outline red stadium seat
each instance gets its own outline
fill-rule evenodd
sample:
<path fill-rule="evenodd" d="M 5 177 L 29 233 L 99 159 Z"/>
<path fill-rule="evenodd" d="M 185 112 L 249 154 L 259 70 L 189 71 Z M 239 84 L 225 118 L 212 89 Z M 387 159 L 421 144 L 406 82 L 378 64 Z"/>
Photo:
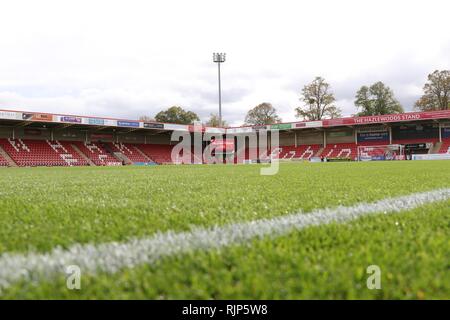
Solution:
<path fill-rule="evenodd" d="M 440 147 L 439 153 L 448 154 L 450 154 L 450 138 L 448 139 L 444 139 L 442 142 L 441 149 Z"/>
<path fill-rule="evenodd" d="M 99 166 L 112 166 L 121 165 L 122 163 L 112 155 L 105 150 L 99 143 L 91 142 L 82 142 L 78 141 L 72 143 L 96 165 Z"/>
<path fill-rule="evenodd" d="M 18 166 L 74 166 L 87 165 L 86 161 L 79 156 L 79 155 L 70 145 L 56 141 L 42 140 L 3 139 L 0 139 L 0 145 L 9 155 Z"/>
<path fill-rule="evenodd" d="M 354 143 L 338 143 L 336 144 L 327 144 L 327 145 L 324 149 L 321 154 L 321 157 L 327 158 L 331 158 L 348 159 L 355 160 L 357 157 L 357 145 Z"/>
<path fill-rule="evenodd" d="M 137 144 L 133 146 L 140 149 L 150 160 L 156 163 L 161 164 L 173 164 L 176 160 L 172 161 L 171 153 L 174 145 L 154 144 Z"/>
<path fill-rule="evenodd" d="M 136 148 L 137 146 L 132 144 L 124 143 L 107 143 L 105 144 L 109 146 L 109 148 L 115 152 L 120 152 L 128 158 L 131 162 L 136 163 L 145 163 L 149 162 L 149 159 L 141 154 Z"/>
<path fill-rule="evenodd" d="M 316 155 L 322 146 L 318 144 L 312 145 L 300 145 L 296 147 L 294 146 L 282 146 L 277 149 L 272 149 L 272 155 L 275 156 L 278 152 L 278 159 L 293 159 L 308 160 L 312 157 Z"/>
<path fill-rule="evenodd" d="M 0 167 L 5 166 L 9 166 L 9 164 L 7 160 L 1 155 L 0 156 Z"/>
<path fill-rule="evenodd" d="M 96 165 L 100 166 L 111 165 L 121 165 L 121 161 L 114 156 L 113 152 L 120 152 L 134 163 L 145 163 L 152 162 L 160 164 L 171 164 L 183 158 L 172 159 L 172 153 L 173 145 L 157 144 L 104 143 L 88 143 L 77 141 L 61 141 L 14 139 L 0 139 L 0 145 L 4 150 L 18 166 L 82 166 L 89 165 L 84 156 L 79 153 L 73 146 L 74 145 L 88 158 Z M 235 155 L 235 163 L 240 155 L 245 160 L 263 160 L 267 158 L 290 159 L 302 159 L 307 160 L 317 155 L 322 146 L 318 143 L 313 145 L 283 146 L 270 149 L 270 156 L 265 152 L 260 152 L 257 148 L 238 150 Z M 320 156 L 326 158 L 337 158 L 355 160 L 357 156 L 357 145 L 385 145 L 387 141 L 357 144 L 353 143 L 346 143 L 328 144 L 322 151 Z M 413 143 L 436 142 L 432 139 L 395 140 L 393 143 L 401 142 L 403 144 Z M 450 154 L 450 139 L 445 138 L 438 152 Z M 371 156 L 382 155 L 382 149 L 374 148 L 371 152 Z M 8 161 L 0 155 L 0 166 L 9 166 Z M 189 163 L 200 163 L 203 161 L 192 156 Z"/>

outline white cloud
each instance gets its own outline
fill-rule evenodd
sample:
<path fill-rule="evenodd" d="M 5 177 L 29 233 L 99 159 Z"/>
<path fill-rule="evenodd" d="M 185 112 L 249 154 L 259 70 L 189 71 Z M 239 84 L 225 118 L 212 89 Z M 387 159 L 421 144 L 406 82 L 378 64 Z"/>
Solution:
<path fill-rule="evenodd" d="M 240 124 L 249 108 L 264 101 L 271 102 L 286 121 L 295 120 L 293 109 L 299 105 L 298 96 L 301 87 L 317 75 L 322 75 L 331 83 L 339 103 L 347 115 L 354 112 L 352 99 L 359 86 L 381 80 L 390 85 L 407 110 L 418 96 L 427 74 L 435 69 L 448 69 L 450 65 L 450 35 L 447 31 L 449 6 L 448 1 L 431 0 L 413 1 L 279 1 L 233 0 L 220 3 L 206 0 L 198 1 L 70 1 L 18 1 L 3 3 L 0 15 L 0 108 L 36 110 L 135 118 L 143 114 L 153 115 L 163 108 L 177 103 L 197 112 L 204 118 L 217 109 L 217 70 L 212 61 L 212 51 L 227 51 L 227 62 L 223 65 L 224 115 L 231 124 Z"/>

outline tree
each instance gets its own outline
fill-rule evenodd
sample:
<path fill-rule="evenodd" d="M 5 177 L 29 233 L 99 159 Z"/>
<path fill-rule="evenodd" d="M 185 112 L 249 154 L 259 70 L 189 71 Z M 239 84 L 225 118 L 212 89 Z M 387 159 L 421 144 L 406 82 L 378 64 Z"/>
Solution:
<path fill-rule="evenodd" d="M 324 118 L 336 118 L 341 116 L 341 110 L 334 105 L 335 99 L 330 86 L 323 77 L 316 77 L 311 83 L 303 87 L 300 100 L 304 102 L 304 106 L 296 108 L 296 117 L 302 118 L 305 120 L 320 120 Z"/>
<path fill-rule="evenodd" d="M 210 119 L 206 122 L 206 126 L 213 127 L 220 127 L 219 122 L 219 118 L 218 114 L 212 113 L 210 115 Z M 222 119 L 222 122 L 221 127 L 226 127 L 228 126 L 227 122 Z"/>
<path fill-rule="evenodd" d="M 153 117 L 147 116 L 140 116 L 139 119 L 140 121 L 147 122 L 152 122 L 156 121 Z"/>
<path fill-rule="evenodd" d="M 373 84 L 369 87 L 363 86 L 358 90 L 356 94 L 354 103 L 357 108 L 361 110 L 357 115 L 360 116 L 367 116 L 402 113 L 404 112 L 403 108 L 399 102 L 396 99 L 392 90 L 382 82 L 380 81 Z"/>
<path fill-rule="evenodd" d="M 415 104 L 415 108 L 422 111 L 445 110 L 450 109 L 450 70 L 435 70 L 434 72 L 428 75 L 428 81 L 423 88 L 424 94 Z"/>
<path fill-rule="evenodd" d="M 277 114 L 275 108 L 269 103 L 264 102 L 249 110 L 245 118 L 245 123 L 251 125 L 261 125 L 277 123 L 281 122 L 280 118 Z"/>
<path fill-rule="evenodd" d="M 155 117 L 155 120 L 159 122 L 163 122 L 181 124 L 191 124 L 195 121 L 200 121 L 198 115 L 190 111 L 186 111 L 182 108 L 178 106 L 173 106 L 164 111 L 160 111 Z"/>

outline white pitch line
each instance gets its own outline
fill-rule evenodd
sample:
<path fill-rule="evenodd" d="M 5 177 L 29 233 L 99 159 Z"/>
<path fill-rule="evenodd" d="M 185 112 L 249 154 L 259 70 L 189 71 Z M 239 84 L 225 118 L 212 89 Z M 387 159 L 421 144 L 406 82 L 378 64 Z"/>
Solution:
<path fill-rule="evenodd" d="M 178 233 L 172 231 L 156 234 L 150 237 L 141 239 L 133 239 L 123 243 L 115 242 L 99 244 L 76 244 L 67 249 L 57 248 L 47 253 L 28 253 L 24 254 L 6 253 L 0 256 L 0 289 L 5 288 L 20 280 L 30 281 L 38 281 L 64 274 L 66 267 L 70 265 L 79 265 L 83 274 L 94 274 L 98 272 L 114 273 L 124 268 L 130 268 L 145 264 L 151 264 L 164 257 L 177 255 L 195 250 L 204 250 L 218 248 L 247 242 L 254 239 L 270 236 L 275 237 L 284 235 L 290 232 L 312 226 L 328 224 L 333 222 L 342 223 L 364 216 L 379 213 L 393 213 L 413 209 L 427 204 L 450 199 L 450 188 L 385 199 L 370 203 L 361 203 L 347 207 L 341 206 L 334 208 L 320 209 L 307 213 L 297 213 L 279 217 L 205 228 L 195 228 L 191 231 Z"/>

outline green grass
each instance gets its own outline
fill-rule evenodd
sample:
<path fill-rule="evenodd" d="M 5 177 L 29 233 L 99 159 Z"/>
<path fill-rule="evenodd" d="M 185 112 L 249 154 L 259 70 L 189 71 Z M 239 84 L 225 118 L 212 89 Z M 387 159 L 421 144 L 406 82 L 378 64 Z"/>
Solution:
<path fill-rule="evenodd" d="M 196 252 L 166 259 L 155 265 L 125 270 L 113 275 L 83 276 L 81 291 L 67 290 L 64 277 L 54 281 L 41 283 L 37 286 L 24 283 L 15 286 L 7 291 L 4 298 L 18 298 L 92 299 L 206 299 L 363 299 L 448 299 L 450 292 L 450 245 L 449 241 L 450 201 L 441 204 L 393 215 L 369 217 L 344 225 L 330 225 L 311 228 L 276 239 L 256 240 L 246 245 L 207 252 Z M 381 290 L 368 290 L 366 284 L 367 278 L 366 267 L 375 264 L 381 268 Z"/>
<path fill-rule="evenodd" d="M 282 164 L 278 175 L 261 177 L 258 165 L 218 166 L 177 166 L 110 168 L 54 168 L 0 169 L 0 252 L 46 252 L 58 245 L 67 247 L 75 243 L 98 243 L 147 236 L 159 231 L 172 230 L 188 230 L 195 226 L 205 226 L 277 216 L 302 210 L 353 204 L 450 186 L 450 161 L 410 162 Z M 76 292 L 66 290 L 64 278 L 35 284 L 23 283 L 15 285 L 2 294 L 4 298 L 302 298 L 447 298 L 450 294 L 448 273 L 449 269 L 450 201 L 391 216 L 368 217 L 345 225 L 333 225 L 312 228 L 277 239 L 257 240 L 248 245 L 166 259 L 154 266 L 144 266 L 123 271 L 113 275 L 82 276 L 82 291 Z M 383 276 L 383 290 L 370 291 L 365 286 L 365 268 L 370 264 L 380 265 Z"/>

